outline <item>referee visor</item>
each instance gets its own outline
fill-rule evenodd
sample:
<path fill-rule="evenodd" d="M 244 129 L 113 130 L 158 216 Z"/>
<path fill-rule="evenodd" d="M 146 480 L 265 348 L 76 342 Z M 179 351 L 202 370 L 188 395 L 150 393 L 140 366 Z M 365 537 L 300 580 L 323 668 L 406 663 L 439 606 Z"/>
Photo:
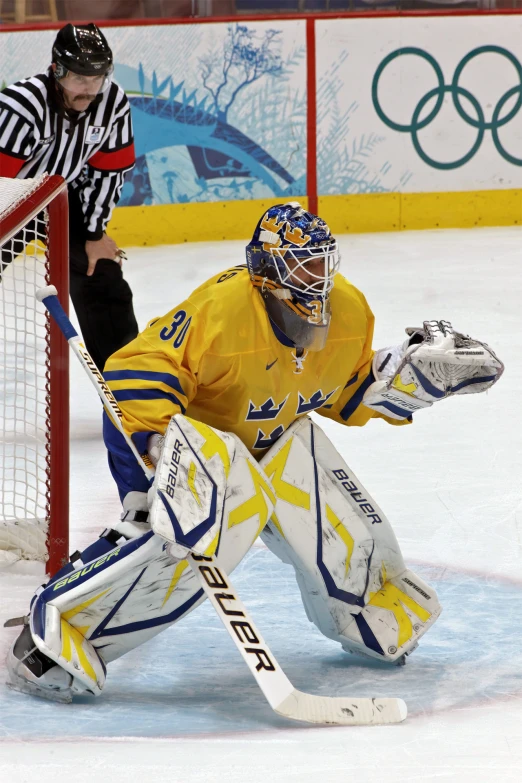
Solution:
<path fill-rule="evenodd" d="M 112 81 L 113 69 L 112 64 L 106 73 L 91 75 L 80 74 L 65 69 L 62 64 L 57 63 L 54 72 L 54 76 L 61 87 L 69 92 L 76 93 L 82 92 L 96 94 L 106 91 Z"/>

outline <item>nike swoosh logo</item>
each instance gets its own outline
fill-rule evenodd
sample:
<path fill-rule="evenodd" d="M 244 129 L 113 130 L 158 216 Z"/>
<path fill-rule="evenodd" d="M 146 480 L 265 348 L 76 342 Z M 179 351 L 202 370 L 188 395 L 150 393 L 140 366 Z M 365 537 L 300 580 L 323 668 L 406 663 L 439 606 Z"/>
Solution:
<path fill-rule="evenodd" d="M 278 361 L 277 357 L 272 363 L 266 365 L 266 370 L 268 370 Z"/>

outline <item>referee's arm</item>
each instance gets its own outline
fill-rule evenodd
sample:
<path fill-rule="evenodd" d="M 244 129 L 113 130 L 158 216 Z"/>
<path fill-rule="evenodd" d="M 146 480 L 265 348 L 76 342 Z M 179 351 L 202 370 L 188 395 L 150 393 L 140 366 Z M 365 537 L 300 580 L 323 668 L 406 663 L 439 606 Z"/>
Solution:
<path fill-rule="evenodd" d="M 35 144 L 34 131 L 35 125 L 2 103 L 0 94 L 0 176 L 8 178 L 15 178 L 25 163 L 30 158 Z"/>

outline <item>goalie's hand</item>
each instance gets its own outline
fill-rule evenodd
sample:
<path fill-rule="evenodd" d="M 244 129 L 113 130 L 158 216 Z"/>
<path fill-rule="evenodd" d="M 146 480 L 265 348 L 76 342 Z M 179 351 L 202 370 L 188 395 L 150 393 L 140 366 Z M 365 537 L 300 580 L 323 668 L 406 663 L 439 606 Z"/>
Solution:
<path fill-rule="evenodd" d="M 455 331 L 448 321 L 425 321 L 422 328 L 406 328 L 409 339 L 401 346 L 384 349 L 375 353 L 373 370 L 377 380 L 367 389 L 362 403 L 393 418 L 404 419 L 420 408 L 431 406 L 435 401 L 457 394 L 479 393 L 488 389 L 500 378 L 505 366 L 486 344 Z"/>
<path fill-rule="evenodd" d="M 165 437 L 157 433 L 153 433 L 148 439 L 147 444 L 147 452 L 150 460 L 156 469 L 162 453 Z"/>

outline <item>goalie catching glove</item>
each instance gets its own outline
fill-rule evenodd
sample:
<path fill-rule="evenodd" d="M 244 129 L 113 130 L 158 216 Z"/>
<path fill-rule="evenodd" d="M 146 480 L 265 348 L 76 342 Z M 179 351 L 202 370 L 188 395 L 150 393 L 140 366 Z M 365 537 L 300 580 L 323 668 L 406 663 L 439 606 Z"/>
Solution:
<path fill-rule="evenodd" d="M 373 361 L 373 371 L 376 381 L 369 386 L 363 397 L 363 404 L 389 417 L 401 420 L 409 417 L 416 411 L 430 406 L 436 401 L 457 394 L 479 393 L 488 389 L 500 378 L 505 366 L 487 345 L 455 331 L 449 321 L 436 321 L 425 321 L 422 328 L 407 328 L 408 339 L 400 346 L 382 349 L 376 352 Z"/>

